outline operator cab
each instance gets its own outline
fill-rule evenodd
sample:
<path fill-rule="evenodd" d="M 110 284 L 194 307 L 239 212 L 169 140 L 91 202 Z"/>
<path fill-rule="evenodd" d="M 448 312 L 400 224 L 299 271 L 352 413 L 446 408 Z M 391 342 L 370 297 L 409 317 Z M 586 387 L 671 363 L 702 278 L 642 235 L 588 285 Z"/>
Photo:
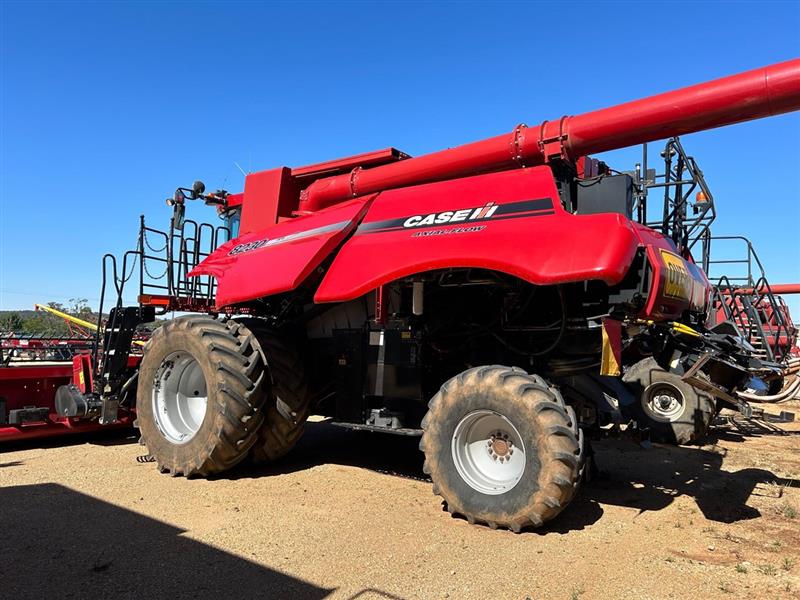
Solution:
<path fill-rule="evenodd" d="M 241 217 L 241 205 L 237 206 L 230 206 L 226 209 L 218 213 L 223 222 L 223 226 L 229 230 L 230 232 L 231 239 L 238 237 Z"/>

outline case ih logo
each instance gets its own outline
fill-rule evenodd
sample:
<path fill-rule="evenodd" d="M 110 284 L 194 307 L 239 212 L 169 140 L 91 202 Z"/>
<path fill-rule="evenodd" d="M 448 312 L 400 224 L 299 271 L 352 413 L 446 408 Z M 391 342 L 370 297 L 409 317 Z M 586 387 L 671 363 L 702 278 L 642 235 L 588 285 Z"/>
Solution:
<path fill-rule="evenodd" d="M 433 225 L 437 225 L 491 218 L 498 208 L 493 202 L 489 202 L 485 206 L 472 209 L 465 209 L 454 211 L 447 211 L 422 215 L 411 216 L 404 221 L 403 226 L 405 228 L 423 227 Z"/>
<path fill-rule="evenodd" d="M 551 215 L 555 212 L 552 198 L 538 198 L 505 203 L 489 202 L 482 206 L 423 214 L 418 214 L 379 221 L 365 222 L 360 225 L 356 235 L 438 227 L 470 222 L 532 217 Z"/>

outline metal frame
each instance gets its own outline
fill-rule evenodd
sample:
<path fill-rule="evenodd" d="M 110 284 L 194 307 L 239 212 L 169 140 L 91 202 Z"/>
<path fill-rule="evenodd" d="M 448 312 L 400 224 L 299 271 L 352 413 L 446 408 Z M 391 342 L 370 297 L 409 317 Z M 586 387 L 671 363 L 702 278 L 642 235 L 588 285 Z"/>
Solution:
<path fill-rule="evenodd" d="M 664 161 L 664 170 L 661 174 L 648 166 L 648 144 L 642 144 L 642 162 L 636 164 L 634 175 L 636 194 L 634 207 L 639 222 L 668 236 L 674 241 L 679 250 L 692 249 L 698 242 L 702 242 L 702 251 L 704 261 L 709 244 L 705 242 L 710 238 L 710 227 L 716 218 L 716 211 L 713 196 L 695 159 L 687 154 L 677 136 L 668 140 L 661 155 Z M 651 189 L 663 189 L 663 200 L 660 218 L 651 220 L 648 215 L 648 197 Z M 703 192 L 706 202 L 692 204 L 691 197 L 695 192 Z M 688 214 L 691 205 L 693 214 Z"/>
<path fill-rule="evenodd" d="M 642 151 L 642 162 L 637 164 L 633 174 L 636 192 L 635 205 L 638 221 L 672 238 L 679 250 L 691 250 L 699 244 L 701 265 L 706 274 L 711 278 L 711 265 L 747 265 L 746 276 L 722 276 L 714 285 L 712 305 L 715 309 L 722 309 L 726 319 L 732 321 L 755 348 L 758 356 L 767 360 L 780 362 L 788 356 L 791 344 L 780 345 L 781 336 L 791 337 L 793 330 L 782 309 L 783 300 L 773 294 L 762 264 L 749 239 L 742 236 L 712 236 L 710 228 L 716 217 L 714 198 L 695 159 L 687 154 L 677 136 L 668 140 L 661 155 L 664 161 L 664 171 L 660 173 L 648 167 L 648 146 L 644 143 Z M 742 240 L 746 245 L 745 258 L 713 260 L 711 256 L 712 240 Z M 651 189 L 663 189 L 663 201 L 659 219 L 648 218 L 648 197 Z M 691 195 L 699 191 L 705 195 L 705 202 L 692 204 Z M 745 288 L 749 288 L 752 293 L 745 293 Z"/>
<path fill-rule="evenodd" d="M 92 347 L 92 358 L 97 382 L 107 382 L 111 359 L 122 353 L 131 354 L 131 332 L 144 316 L 156 306 L 160 308 L 159 314 L 175 311 L 200 312 L 214 312 L 215 279 L 211 276 L 187 277 L 189 273 L 219 246 L 232 238 L 230 228 L 185 219 L 179 228 L 172 228 L 169 233 L 147 226 L 142 214 L 136 248 L 123 253 L 121 268 L 113 254 L 104 254 L 102 262 L 102 282 L 98 322 Z M 138 261 L 138 313 L 133 314 L 123 306 L 123 296 L 126 286 L 137 271 Z M 113 282 L 116 300 L 104 326 L 102 321 L 108 282 Z M 148 266 L 158 265 L 164 271 L 154 276 Z M 156 237 L 164 243 L 156 247 L 147 235 Z M 119 363 L 115 369 L 125 369 L 125 363 Z"/>
<path fill-rule="evenodd" d="M 745 257 L 738 259 L 712 260 L 704 255 L 703 269 L 710 275 L 711 264 L 744 264 L 747 269 L 746 276 L 722 276 L 714 287 L 712 306 L 716 309 L 721 309 L 726 318 L 734 323 L 743 335 L 748 338 L 756 350 L 756 354 L 767 360 L 781 362 L 788 358 L 792 343 L 780 344 L 783 335 L 789 342 L 795 330 L 793 324 L 786 318 L 785 303 L 781 297 L 774 294 L 766 276 L 765 270 L 750 240 L 743 236 L 712 236 L 708 238 L 706 245 L 709 249 L 712 241 L 737 240 L 744 243 L 746 251 Z"/>
<path fill-rule="evenodd" d="M 189 278 L 188 274 L 217 248 L 232 238 L 230 228 L 223 226 L 217 226 L 188 219 L 184 221 L 180 229 L 171 229 L 169 233 L 146 226 L 143 215 L 140 221 L 138 249 L 140 260 L 139 270 L 140 280 L 139 297 L 149 297 L 166 298 L 167 302 L 164 306 L 163 313 L 175 310 L 198 312 L 207 312 L 213 307 L 216 284 L 215 278 L 207 275 Z M 148 234 L 155 236 L 164 243 L 155 248 L 148 238 Z M 155 264 L 164 271 L 154 276 L 148 268 L 148 263 L 151 267 Z M 165 283 L 158 283 L 165 279 Z"/>

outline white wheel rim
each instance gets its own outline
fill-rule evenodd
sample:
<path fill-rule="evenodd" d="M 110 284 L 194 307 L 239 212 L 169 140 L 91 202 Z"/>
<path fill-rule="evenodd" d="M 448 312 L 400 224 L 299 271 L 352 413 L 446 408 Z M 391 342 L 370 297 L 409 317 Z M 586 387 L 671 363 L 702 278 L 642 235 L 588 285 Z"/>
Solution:
<path fill-rule="evenodd" d="M 187 352 L 180 351 L 171 353 L 162 361 L 155 378 L 152 399 L 156 424 L 164 437 L 173 444 L 185 444 L 193 438 L 202 425 L 207 409 L 207 390 L 205 378 L 198 362 Z"/>
<path fill-rule="evenodd" d="M 470 413 L 461 419 L 453 433 L 451 449 L 456 470 L 464 481 L 475 490 L 488 495 L 497 495 L 505 493 L 512 489 L 521 479 L 525 470 L 526 460 L 526 452 L 523 440 L 517 429 L 505 416 L 491 410 L 479 410 Z"/>
<path fill-rule="evenodd" d="M 673 385 L 663 382 L 658 382 L 652 384 L 645 389 L 642 395 L 641 401 L 643 408 L 648 416 L 659 422 L 668 423 L 676 421 L 683 414 L 685 405 L 685 399 L 681 391 Z"/>

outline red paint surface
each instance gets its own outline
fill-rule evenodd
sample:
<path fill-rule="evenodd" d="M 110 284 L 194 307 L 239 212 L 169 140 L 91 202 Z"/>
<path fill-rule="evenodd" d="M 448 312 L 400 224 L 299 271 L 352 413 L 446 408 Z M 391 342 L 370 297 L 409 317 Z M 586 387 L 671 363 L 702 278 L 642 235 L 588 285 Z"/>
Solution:
<path fill-rule="evenodd" d="M 498 270 L 540 285 L 595 279 L 614 285 L 623 278 L 638 246 L 638 240 L 629 221 L 618 214 L 575 216 L 561 209 L 551 171 L 547 166 L 460 179 L 384 192 L 372 204 L 359 230 L 345 243 L 322 282 L 315 296 L 315 302 L 332 302 L 353 299 L 380 285 L 414 273 L 450 267 L 477 267 Z M 436 227 L 443 230 L 452 230 L 460 227 L 485 226 L 483 231 L 425 237 L 411 237 L 420 230 L 410 229 L 380 233 L 362 233 L 364 226 L 377 222 L 431 213 L 478 207 L 492 201 L 501 205 L 528 199 L 552 198 L 554 214 L 525 216 L 511 219 L 464 222 Z"/>
<path fill-rule="evenodd" d="M 677 318 L 687 309 L 704 310 L 710 290 L 706 276 L 692 262 L 684 261 L 692 289 L 690 301 L 666 298 L 662 292 L 666 281 L 666 269 L 659 255 L 660 248 L 675 253 L 675 247 L 669 238 L 616 214 L 574 215 L 561 208 L 549 166 L 510 171 L 384 192 L 373 202 L 361 226 L 338 253 L 315 295 L 315 302 L 333 302 L 350 300 L 390 281 L 424 271 L 453 267 L 475 267 L 499 270 L 540 286 L 589 280 L 599 280 L 614 286 L 624 278 L 638 248 L 645 247 L 654 274 L 648 302 L 641 316 L 651 318 Z M 523 216 L 515 219 L 477 221 L 436 227 L 443 230 L 482 224 L 486 228 L 477 232 L 414 238 L 414 229 L 367 234 L 369 224 L 411 216 L 480 206 L 490 201 L 501 205 L 532 198 L 552 198 L 553 214 Z"/>
<path fill-rule="evenodd" d="M 286 221 L 262 231 L 245 234 L 222 245 L 195 269 L 189 275 L 211 275 L 217 278 L 218 284 L 216 297 L 217 307 L 222 307 L 295 289 L 334 249 L 356 225 L 371 201 L 371 197 L 356 200 L 307 216 Z M 236 254 L 230 254 L 238 245 L 271 241 L 278 243 Z M 304 235 L 308 232 L 338 225 L 334 230 L 296 239 L 286 238 L 296 234 Z"/>
<path fill-rule="evenodd" d="M 780 295 L 775 294 L 775 305 L 766 297 L 762 297 L 756 301 L 758 308 L 758 314 L 760 321 L 760 327 L 764 333 L 766 343 L 771 347 L 773 354 L 777 356 L 787 353 L 791 353 L 797 342 L 798 336 L 798 330 L 795 326 L 788 306 Z M 722 299 L 729 308 L 734 310 L 738 313 L 743 325 L 747 328 L 750 320 L 741 296 L 738 292 L 745 291 L 743 287 L 732 297 L 728 294 L 723 294 Z M 716 305 L 716 314 L 712 316 L 714 325 L 727 320 L 725 307 L 717 301 Z M 754 336 L 750 341 L 758 343 Z M 771 286 L 774 294 L 775 286 Z M 793 283 L 786 286 L 793 287 Z"/>
<path fill-rule="evenodd" d="M 689 277 L 688 286 L 690 287 L 689 300 L 685 300 L 667 297 L 664 292 L 668 276 L 668 269 L 661 256 L 661 249 L 675 254 L 677 251 L 671 239 L 656 231 L 638 223 L 631 223 L 635 230 L 641 245 L 646 248 L 647 257 L 652 270 L 652 278 L 651 289 L 646 306 L 640 316 L 649 319 L 678 319 L 686 309 L 698 312 L 704 312 L 710 299 L 711 291 L 711 286 L 705 273 L 691 260 L 682 259 L 682 263 Z"/>
<path fill-rule="evenodd" d="M 296 289 L 345 239 L 374 199 L 365 223 L 412 215 L 476 206 L 476 202 L 508 203 L 526 197 L 551 197 L 554 201 L 554 214 L 492 222 L 481 232 L 413 239 L 403 231 L 354 236 L 345 243 L 314 297 L 319 303 L 351 299 L 390 280 L 416 272 L 446 267 L 475 266 L 507 272 L 539 285 L 598 279 L 612 285 L 622 279 L 637 248 L 644 247 L 655 276 L 644 317 L 675 318 L 688 308 L 703 308 L 710 292 L 706 278 L 690 260 L 682 263 L 689 275 L 690 300 L 669 299 L 662 292 L 667 271 L 658 249 L 674 249 L 669 240 L 616 214 L 572 215 L 560 209 L 548 169 L 522 168 L 545 164 L 556 158 L 574 161 L 588 154 L 800 109 L 800 58 L 580 115 L 542 123 L 536 127 L 517 126 L 511 133 L 416 158 L 405 158 L 386 150 L 293 170 L 282 168 L 249 175 L 246 180 L 241 237 L 223 246 L 193 271 L 194 275 L 212 275 L 218 278 L 217 308 Z M 233 256 L 229 254 L 235 245 L 313 231 L 340 221 L 342 228 Z M 488 171 L 504 172 L 477 176 Z"/>
<path fill-rule="evenodd" d="M 55 411 L 55 392 L 58 387 L 70 383 L 73 376 L 73 364 L 69 362 L 42 365 L 36 364 L 0 367 L 0 396 L 6 400 L 6 412 L 28 406 L 45 407 L 51 410 L 46 421 L 32 422 L 21 425 L 0 425 L 0 441 L 8 441 L 38 438 L 132 426 L 133 420 L 132 415 L 125 415 L 115 425 L 103 426 L 94 421 L 85 421 L 60 417 Z"/>
<path fill-rule="evenodd" d="M 471 267 L 498 270 L 541 286 L 597 279 L 613 286 L 621 281 L 629 269 L 638 248 L 645 247 L 654 274 L 647 307 L 641 315 L 652 318 L 678 318 L 686 309 L 702 310 L 708 296 L 708 281 L 692 262 L 683 261 L 691 280 L 691 300 L 671 299 L 662 295 L 667 273 L 658 250 L 676 251 L 670 239 L 615 213 L 576 216 L 562 209 L 550 167 L 540 166 L 394 190 L 365 199 L 357 200 L 273 226 L 263 232 L 244 235 L 220 247 L 192 273 L 215 276 L 218 280 L 217 304 L 219 308 L 295 289 L 345 238 L 358 224 L 358 228 L 341 247 L 316 292 L 315 302 L 338 302 L 354 299 L 388 282 L 420 272 L 453 267 Z M 530 200 L 548 200 L 550 208 L 482 220 L 448 223 L 422 229 L 397 225 L 414 216 L 420 219 L 429 214 L 479 208 L 491 203 L 500 207 Z M 334 231 L 231 255 L 235 247 L 318 229 L 340 223 Z M 374 231 L 376 224 L 395 223 L 395 229 Z M 476 227 L 481 229 L 457 234 L 456 230 Z M 437 235 L 416 235 L 423 231 Z"/>
<path fill-rule="evenodd" d="M 783 295 L 800 294 L 800 283 L 796 283 L 792 284 L 770 284 L 769 288 L 772 293 L 778 295 Z M 736 291 L 737 294 L 749 295 L 754 293 L 753 288 L 738 288 Z M 767 291 L 763 288 L 758 291 L 762 293 Z"/>

